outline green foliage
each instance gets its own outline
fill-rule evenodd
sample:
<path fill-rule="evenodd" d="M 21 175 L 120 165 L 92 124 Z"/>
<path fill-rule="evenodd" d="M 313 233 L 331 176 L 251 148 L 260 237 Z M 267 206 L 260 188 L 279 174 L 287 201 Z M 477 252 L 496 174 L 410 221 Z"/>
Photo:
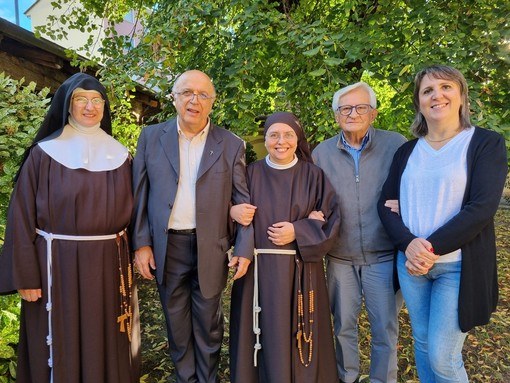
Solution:
<path fill-rule="evenodd" d="M 131 105 L 130 101 L 134 97 L 128 93 L 127 96 L 116 94 L 110 97 L 112 118 L 112 126 L 113 136 L 127 148 L 133 155 L 136 151 L 136 146 L 141 127 L 137 123 L 136 119 L 131 110 Z"/>
<path fill-rule="evenodd" d="M 13 178 L 17 171 L 25 149 L 30 145 L 45 115 L 49 101 L 46 97 L 50 89 L 45 88 L 38 92 L 35 89 L 36 84 L 32 82 L 24 86 L 24 79 L 16 80 L 9 78 L 2 72 L 0 76 L 0 244 L 3 243 L 7 207 L 13 184 Z"/>
<path fill-rule="evenodd" d="M 510 14 L 510 2 L 484 0 L 450 3 L 438 0 L 424 1 L 355 0 L 279 1 L 257 0 L 179 0 L 166 2 L 117 0 L 98 5 L 97 0 L 81 0 L 87 9 L 114 22 L 128 7 L 134 7 L 144 27 L 140 44 L 133 48 L 126 42 L 126 38 L 107 31 L 110 38 L 104 40 L 100 60 L 107 64 L 102 70 L 102 75 L 121 87 L 129 87 L 136 78 L 157 92 L 161 102 L 166 99 L 175 76 L 186 69 L 199 68 L 210 74 L 219 93 L 214 113 L 215 121 L 230 128 L 240 135 L 251 135 L 257 130 L 256 118 L 276 110 L 291 110 L 299 116 L 307 130 L 312 145 L 338 132 L 330 107 L 332 94 L 340 87 L 368 77 L 377 89 L 388 88 L 378 95 L 382 104 L 378 123 L 381 127 L 406 133 L 413 117 L 411 97 L 413 77 L 420 68 L 433 63 L 443 63 L 455 66 L 465 74 L 469 82 L 474 123 L 501 132 L 510 140 L 507 105 L 510 101 L 510 59 L 509 54 L 510 26 L 507 21 Z M 69 16 L 54 23 L 56 33 L 61 33 L 59 26 L 65 21 L 71 28 L 83 28 L 87 21 Z M 161 118 L 166 118 L 175 112 L 167 102 Z"/>
<path fill-rule="evenodd" d="M 21 306 L 19 297 L 16 295 L 12 295 L 8 296 L 0 296 L 0 383 L 15 382 L 16 376 L 16 347 L 18 343 L 18 339 L 20 307 Z"/>
<path fill-rule="evenodd" d="M 253 146 L 250 142 L 246 142 L 246 164 L 249 164 L 257 160 L 257 155 L 254 150 L 253 147 Z"/>
<path fill-rule="evenodd" d="M 13 178 L 17 171 L 25 149 L 30 145 L 46 113 L 49 101 L 46 97 L 50 89 L 45 88 L 38 92 L 35 90 L 36 84 L 32 82 L 28 85 L 24 85 L 24 79 L 18 80 L 12 79 L 0 72 L 0 249 L 3 242 L 5 228 L 7 208 L 13 185 Z M 0 296 L 0 383 L 14 382 L 16 377 L 16 348 L 18 341 L 18 331 L 19 325 L 20 303 L 18 296 Z"/>

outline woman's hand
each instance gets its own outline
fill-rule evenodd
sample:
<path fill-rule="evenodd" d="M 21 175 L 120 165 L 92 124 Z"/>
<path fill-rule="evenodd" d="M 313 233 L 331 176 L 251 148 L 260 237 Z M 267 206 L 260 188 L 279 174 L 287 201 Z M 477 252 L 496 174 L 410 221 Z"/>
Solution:
<path fill-rule="evenodd" d="M 295 232 L 293 224 L 289 222 L 278 222 L 269 227 L 267 231 L 268 238 L 274 245 L 282 246 L 292 242 L 295 240 Z"/>
<path fill-rule="evenodd" d="M 407 259 L 406 263 L 406 267 L 408 271 L 411 275 L 423 275 L 427 273 L 432 267 L 436 261 L 440 257 L 435 254 L 431 243 L 425 239 L 421 238 L 415 238 L 408 246 L 405 253 Z"/>
<path fill-rule="evenodd" d="M 235 221 L 244 226 L 248 226 L 252 221 L 257 207 L 251 204 L 243 203 L 244 204 L 233 205 L 230 210 L 230 217 Z"/>
<path fill-rule="evenodd" d="M 397 214 L 399 214 L 399 201 L 397 200 L 386 200 L 384 206 L 390 208 L 391 212 L 393 212 Z"/>
<path fill-rule="evenodd" d="M 310 219 L 314 219 L 322 221 L 325 221 L 324 213 L 321 211 L 313 211 L 309 214 L 308 218 Z"/>
<path fill-rule="evenodd" d="M 23 300 L 30 302 L 34 302 L 41 298 L 42 296 L 42 289 L 19 289 L 18 292 Z"/>

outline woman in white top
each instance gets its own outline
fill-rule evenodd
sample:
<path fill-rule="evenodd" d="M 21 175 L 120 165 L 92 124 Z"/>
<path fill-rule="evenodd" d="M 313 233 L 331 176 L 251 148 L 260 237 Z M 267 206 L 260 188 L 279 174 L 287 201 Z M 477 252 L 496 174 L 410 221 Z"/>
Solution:
<path fill-rule="evenodd" d="M 418 375 L 422 383 L 469 382 L 462 359 L 462 348 L 468 331 L 475 326 L 486 324 L 496 307 L 498 293 L 496 267 L 496 250 L 493 218 L 497 210 L 506 178 L 507 164 L 505 141 L 501 135 L 472 125 L 469 118 L 469 100 L 466 80 L 458 70 L 447 66 L 435 65 L 420 71 L 415 78 L 414 103 L 417 114 L 411 130 L 418 138 L 403 145 L 396 153 L 378 204 L 381 220 L 399 252 L 396 261 L 398 279 L 411 319 Z M 385 206 L 385 200 L 399 199 L 400 216 Z"/>
<path fill-rule="evenodd" d="M 138 365 L 139 342 L 136 300 L 126 228 L 130 221 L 132 208 L 131 177 L 131 159 L 127 149 L 111 136 L 111 122 L 109 104 L 105 88 L 93 77 L 79 72 L 66 80 L 55 93 L 51 105 L 32 146 L 28 149 L 18 172 L 9 207 L 4 248 L 0 260 L 0 293 L 19 293 L 22 299 L 20 338 L 18 352 L 17 383 L 66 383 L 71 382 L 94 383 L 120 383 L 139 382 Z"/>

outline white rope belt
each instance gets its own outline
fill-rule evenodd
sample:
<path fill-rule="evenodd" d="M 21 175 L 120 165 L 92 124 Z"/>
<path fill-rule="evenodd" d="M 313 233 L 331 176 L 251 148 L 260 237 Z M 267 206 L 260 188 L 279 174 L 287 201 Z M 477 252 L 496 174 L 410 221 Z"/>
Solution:
<path fill-rule="evenodd" d="M 296 255 L 296 250 L 280 249 L 254 249 L 254 281 L 253 304 L 253 331 L 256 337 L 256 341 L 254 347 L 254 366 L 257 367 L 257 353 L 262 347 L 260 342 L 260 338 L 261 330 L 259 326 L 259 316 L 261 309 L 259 302 L 259 290 L 258 275 L 258 271 L 257 254 L 273 254 L 292 255 Z"/>
<path fill-rule="evenodd" d="M 46 309 L 48 313 L 48 335 L 46 339 L 47 344 L 49 347 L 49 354 L 48 365 L 51 371 L 50 382 L 53 383 L 53 353 L 52 330 L 52 275 L 52 241 L 55 239 L 59 240 L 80 241 L 97 241 L 115 239 L 121 236 L 125 233 L 125 229 L 116 234 L 92 236 L 77 236 L 48 233 L 40 229 L 36 228 L 36 233 L 45 238 L 47 250 L 47 278 L 48 298 L 46 306 Z"/>

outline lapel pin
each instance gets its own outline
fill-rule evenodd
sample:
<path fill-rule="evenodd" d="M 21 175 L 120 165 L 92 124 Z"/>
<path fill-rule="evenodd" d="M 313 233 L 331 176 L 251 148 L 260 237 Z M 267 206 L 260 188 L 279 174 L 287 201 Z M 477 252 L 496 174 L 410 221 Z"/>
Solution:
<path fill-rule="evenodd" d="M 210 156 L 212 156 L 214 152 L 211 150 L 210 152 Z"/>

